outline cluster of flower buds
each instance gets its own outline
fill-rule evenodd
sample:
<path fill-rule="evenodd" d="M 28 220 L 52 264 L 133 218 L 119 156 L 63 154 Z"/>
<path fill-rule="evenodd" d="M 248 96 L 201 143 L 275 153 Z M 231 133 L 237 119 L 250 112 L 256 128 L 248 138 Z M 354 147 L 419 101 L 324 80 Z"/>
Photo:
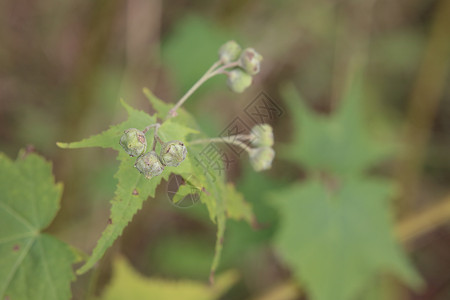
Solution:
<path fill-rule="evenodd" d="M 272 127 L 268 124 L 260 124 L 255 126 L 251 129 L 250 138 L 250 142 L 255 148 L 250 149 L 249 155 L 251 164 L 253 168 L 257 171 L 261 171 L 266 170 L 271 168 L 272 162 L 275 156 L 275 152 L 272 147 L 274 143 L 274 137 Z"/>
<path fill-rule="evenodd" d="M 228 78 L 227 83 L 231 90 L 238 93 L 241 93 L 252 84 L 252 76 L 260 72 L 260 64 L 263 58 L 261 55 L 252 48 L 242 49 L 240 45 L 234 41 L 228 41 L 219 49 L 219 56 L 220 60 L 224 65 L 231 64 L 235 66 L 227 74 Z"/>
<path fill-rule="evenodd" d="M 126 153 L 133 157 L 137 157 L 136 161 L 134 165 L 140 173 L 144 175 L 148 179 L 150 179 L 161 174 L 166 166 L 171 166 L 176 167 L 186 158 L 187 150 L 184 144 L 180 141 L 171 141 L 166 143 L 162 143 L 161 150 L 159 155 L 153 150 L 149 152 L 145 153 L 147 146 L 145 135 L 142 131 L 134 128 L 126 129 L 119 142 Z"/>

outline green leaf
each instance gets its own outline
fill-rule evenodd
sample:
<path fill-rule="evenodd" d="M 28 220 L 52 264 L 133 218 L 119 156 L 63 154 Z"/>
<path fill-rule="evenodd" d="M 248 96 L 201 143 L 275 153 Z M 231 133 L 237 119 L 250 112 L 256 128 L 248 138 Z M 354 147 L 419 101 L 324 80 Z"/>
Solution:
<path fill-rule="evenodd" d="M 120 151 L 117 158 L 120 162 L 119 169 L 115 175 L 118 180 L 118 184 L 112 204 L 110 218 L 107 226 L 88 260 L 77 272 L 81 274 L 89 270 L 103 256 L 105 252 L 122 233 L 124 229 L 148 197 L 154 197 L 156 188 L 163 179 L 168 179 L 171 173 L 183 176 L 188 183 L 199 191 L 201 202 L 207 206 L 211 220 L 217 223 L 218 228 L 215 254 L 210 272 L 213 274 L 219 263 L 225 229 L 227 206 L 227 197 L 230 202 L 230 217 L 241 218 L 248 220 L 252 219 L 250 207 L 244 203 L 243 197 L 233 189 L 226 186 L 224 172 L 220 174 L 215 174 L 197 162 L 197 158 L 201 155 L 204 145 L 198 145 L 189 148 L 189 143 L 198 133 L 196 123 L 189 127 L 186 123 L 193 123 L 193 118 L 185 111 L 178 116 L 164 121 L 159 129 L 158 133 L 163 141 L 179 140 L 185 142 L 188 147 L 188 154 L 185 160 L 177 167 L 166 167 L 161 176 L 155 177 L 147 181 L 134 167 L 134 159 L 125 154 L 118 142 L 124 130 L 128 128 L 144 129 L 148 125 L 156 123 L 156 116 L 151 116 L 141 111 L 135 110 L 122 101 L 129 115 L 128 120 L 122 123 L 111 127 L 104 132 L 79 142 L 69 143 L 58 143 L 59 147 L 66 148 L 99 147 L 110 148 Z M 166 116 L 169 106 L 154 96 L 148 89 L 144 91 L 157 112 L 158 116 L 162 115 Z M 172 198 L 176 200 L 186 194 L 185 188 L 181 188 Z M 217 156 L 212 163 L 224 170 L 223 163 Z M 153 138 L 146 137 L 150 147 Z M 237 212 L 236 208 L 242 208 L 243 212 Z"/>
<path fill-rule="evenodd" d="M 313 299 L 323 300 L 332 299 L 352 299 L 360 292 L 379 274 L 388 272 L 396 275 L 413 287 L 418 287 L 421 283 L 420 278 L 411 267 L 396 242 L 391 231 L 392 226 L 388 200 L 392 194 L 392 185 L 385 181 L 369 179 L 352 179 L 340 182 L 337 189 L 327 187 L 318 180 L 310 180 L 302 184 L 297 184 L 273 197 L 281 215 L 280 228 L 275 240 L 275 244 L 283 259 L 291 265 L 295 274 L 309 292 Z"/>
<path fill-rule="evenodd" d="M 50 164 L 36 154 L 30 154 L 24 157 L 24 153 L 19 154 L 19 158 L 15 162 L 0 153 L 0 299 L 31 299 L 35 300 L 46 299 L 62 300 L 71 298 L 70 283 L 74 278 L 71 265 L 77 260 L 76 255 L 68 245 L 49 235 L 41 232 L 51 223 L 59 208 L 59 203 L 62 192 L 62 184 L 55 184 Z"/>
<path fill-rule="evenodd" d="M 238 274 L 234 271 L 230 271 L 220 275 L 217 279 L 216 284 L 213 286 L 200 282 L 191 280 L 177 280 L 177 281 L 155 278 L 147 278 L 136 272 L 128 262 L 123 258 L 115 259 L 114 266 L 114 275 L 110 284 L 108 285 L 101 298 L 103 300 L 142 299 L 147 299 L 170 300 L 174 299 L 195 300 L 208 300 L 219 299 L 221 295 L 229 289 L 238 279 Z"/>
<path fill-rule="evenodd" d="M 329 117 L 319 115 L 307 107 L 294 87 L 290 86 L 284 89 L 283 94 L 292 116 L 296 134 L 291 144 L 282 148 L 281 155 L 310 170 L 321 170 L 342 176 L 358 174 L 366 170 L 384 158 L 392 151 L 392 147 L 388 144 L 377 141 L 366 130 L 365 116 L 361 106 L 364 98 L 361 79 L 357 79 L 351 86 L 347 94 L 342 100 L 341 105 L 334 114 Z"/>
<path fill-rule="evenodd" d="M 161 181 L 162 177 L 155 177 L 150 180 L 145 179 L 134 167 L 134 159 L 130 158 L 126 153 L 119 152 L 118 159 L 120 163 L 118 171 L 114 176 L 118 181 L 118 185 L 116 189 L 115 196 L 111 202 L 111 212 L 107 227 L 103 232 L 94 249 L 92 254 L 83 266 L 76 273 L 82 274 L 92 268 L 97 261 L 101 259 L 105 252 L 122 233 L 124 229 L 132 219 L 136 212 L 142 208 L 142 203 L 149 197 L 155 197 L 156 188 Z"/>
<path fill-rule="evenodd" d="M 142 206 L 143 201 L 150 197 L 154 197 L 156 188 L 161 181 L 161 177 L 156 177 L 151 180 L 146 180 L 134 167 L 135 160 L 127 155 L 123 150 L 118 142 L 125 129 L 132 128 L 144 129 L 148 125 L 156 123 L 156 117 L 134 109 L 129 106 L 122 100 L 122 104 L 127 111 L 129 116 L 127 121 L 111 127 L 102 133 L 83 140 L 79 142 L 69 143 L 58 143 L 58 146 L 65 148 L 76 148 L 93 147 L 112 148 L 120 152 L 117 158 L 120 162 L 119 168 L 115 176 L 118 181 L 118 185 L 114 197 L 111 202 L 111 212 L 108 224 L 91 255 L 84 265 L 76 273 L 82 274 L 92 268 L 97 261 L 102 257 L 105 252 L 122 233 L 123 230 L 132 219 L 135 214 Z M 153 139 L 149 139 L 150 146 Z"/>
<path fill-rule="evenodd" d="M 241 219 L 246 221 L 251 224 L 256 222 L 251 205 L 245 201 L 243 195 L 236 191 L 235 186 L 231 184 L 227 184 L 226 189 L 226 212 L 228 217 L 237 220 Z"/>

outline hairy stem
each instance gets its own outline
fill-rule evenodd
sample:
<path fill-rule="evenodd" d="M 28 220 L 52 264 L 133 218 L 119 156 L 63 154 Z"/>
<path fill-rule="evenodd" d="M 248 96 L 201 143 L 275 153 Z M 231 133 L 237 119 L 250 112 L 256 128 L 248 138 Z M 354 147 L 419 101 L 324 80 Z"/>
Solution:
<path fill-rule="evenodd" d="M 218 68 L 222 62 L 218 61 L 213 64 L 203 76 L 189 89 L 175 105 L 169 112 L 167 118 L 174 117 L 178 114 L 176 112 L 179 107 L 181 107 L 188 98 L 204 83 L 209 79 L 217 75 L 225 73 L 227 68 L 230 68 L 238 66 L 238 62 L 232 62 L 222 66 L 222 67 Z"/>
<path fill-rule="evenodd" d="M 212 143 L 226 143 L 235 145 L 243 149 L 249 153 L 250 155 L 251 150 L 253 149 L 246 144 L 240 141 L 239 141 L 237 137 L 241 135 L 236 135 L 238 136 L 221 137 L 217 138 L 203 139 L 195 140 L 189 143 L 191 145 L 197 144 Z"/>
<path fill-rule="evenodd" d="M 142 132 L 145 134 L 150 128 L 159 127 L 160 125 L 160 123 L 155 123 L 157 124 L 153 124 L 149 125 L 146 127 L 145 128 Z"/>
<path fill-rule="evenodd" d="M 152 147 L 152 151 L 155 151 L 156 147 L 157 140 L 162 146 L 163 143 L 161 139 L 159 137 L 157 133 L 159 129 L 160 125 L 161 127 L 160 123 L 157 123 L 152 125 L 147 126 L 145 130 L 147 130 L 152 127 L 155 127 L 153 143 Z"/>

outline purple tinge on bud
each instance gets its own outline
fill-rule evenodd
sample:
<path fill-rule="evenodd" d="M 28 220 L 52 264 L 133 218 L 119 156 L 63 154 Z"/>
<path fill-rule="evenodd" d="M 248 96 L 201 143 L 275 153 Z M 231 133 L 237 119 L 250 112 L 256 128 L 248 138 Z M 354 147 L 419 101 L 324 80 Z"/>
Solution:
<path fill-rule="evenodd" d="M 147 145 L 145 134 L 141 131 L 135 128 L 131 128 L 124 131 L 124 133 L 120 139 L 119 143 L 125 151 L 125 152 L 134 157 L 142 155 L 145 152 Z"/>
<path fill-rule="evenodd" d="M 154 151 L 151 151 L 147 153 L 138 157 L 135 163 L 135 166 L 139 171 L 141 173 L 148 179 L 152 178 L 152 177 L 160 175 L 163 171 L 164 170 L 164 166 L 160 161 L 160 160 L 157 155 Z"/>
<path fill-rule="evenodd" d="M 228 42 L 221 46 L 219 50 L 219 57 L 221 62 L 225 64 L 235 61 L 239 58 L 242 50 L 240 46 L 237 42 L 233 41 L 228 41 Z"/>
<path fill-rule="evenodd" d="M 270 147 L 259 147 L 261 148 L 256 148 L 252 149 L 249 155 L 250 159 L 250 162 L 252 166 L 257 172 L 269 169 L 271 168 L 272 162 L 275 156 L 275 151 Z"/>
<path fill-rule="evenodd" d="M 246 48 L 241 54 L 239 60 L 239 66 L 243 69 L 250 75 L 254 75 L 260 72 L 260 64 L 263 58 L 262 55 L 261 55 L 252 48 Z"/>
<path fill-rule="evenodd" d="M 175 167 L 179 165 L 186 157 L 187 153 L 187 149 L 185 145 L 180 141 L 170 141 L 161 146 L 161 151 L 160 155 L 161 161 L 162 163 L 167 166 L 171 166 Z"/>
<path fill-rule="evenodd" d="M 252 81 L 252 77 L 241 69 L 240 68 L 236 68 L 228 72 L 227 76 L 228 76 L 227 84 L 231 90 L 237 93 L 241 93 L 251 85 Z"/>
<path fill-rule="evenodd" d="M 272 127 L 268 124 L 259 124 L 254 126 L 251 130 L 251 144 L 257 147 L 269 147 L 273 146 L 274 141 L 274 137 Z"/>

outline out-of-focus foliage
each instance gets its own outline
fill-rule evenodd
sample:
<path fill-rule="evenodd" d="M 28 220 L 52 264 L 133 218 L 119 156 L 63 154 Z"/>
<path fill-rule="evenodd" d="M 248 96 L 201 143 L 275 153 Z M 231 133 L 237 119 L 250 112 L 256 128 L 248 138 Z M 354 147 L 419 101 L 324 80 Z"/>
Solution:
<path fill-rule="evenodd" d="M 367 178 L 339 181 L 335 190 L 328 187 L 317 179 L 297 184 L 273 196 L 281 216 L 280 227 L 275 243 L 281 254 L 305 288 L 314 299 L 322 300 L 331 299 L 352 299 L 367 288 L 379 274 L 393 273 L 412 286 L 418 287 L 421 281 L 416 272 L 411 266 L 393 237 L 388 199 L 393 196 L 391 183 Z"/>
<path fill-rule="evenodd" d="M 76 260 L 76 253 L 65 243 L 48 234 L 42 232 L 52 221 L 57 213 L 62 192 L 62 184 L 56 184 L 52 172 L 51 164 L 39 156 L 21 151 L 17 160 L 13 161 L 4 155 L 0 153 L 0 299 L 6 299 L 67 300 L 71 298 L 70 283 L 75 277 L 72 271 L 72 265 Z"/>
<path fill-rule="evenodd" d="M 336 111 L 330 116 L 321 116 L 307 108 L 292 86 L 286 88 L 283 95 L 293 115 L 293 120 L 296 131 L 292 141 L 284 150 L 286 158 L 309 170 L 324 171 L 341 176 L 348 176 L 357 175 L 371 167 L 392 151 L 392 147 L 386 142 L 378 141 L 368 134 L 365 113 L 361 108 L 364 95 L 361 78 L 358 78 L 351 86 L 350 90 Z"/>
<path fill-rule="evenodd" d="M 284 95 L 293 113 L 294 125 L 296 129 L 295 142 L 287 148 L 288 158 L 298 163 L 306 165 L 314 178 L 300 184 L 296 184 L 284 191 L 274 195 L 273 199 L 280 212 L 280 227 L 275 243 L 282 256 L 292 267 L 296 275 L 314 299 L 351 299 L 366 289 L 380 273 L 394 273 L 412 286 L 418 287 L 422 280 L 411 266 L 393 238 L 388 200 L 394 196 L 393 182 L 367 178 L 363 172 L 383 158 L 381 145 L 374 142 L 365 128 L 365 114 L 360 107 L 363 100 L 362 78 L 358 77 L 353 83 L 349 93 L 343 98 L 335 115 L 328 118 L 319 117 L 304 106 L 292 87 Z"/>
<path fill-rule="evenodd" d="M 233 271 L 229 271 L 217 277 L 214 287 L 202 282 L 187 280 L 168 280 L 156 278 L 147 278 L 135 271 L 125 258 L 115 258 L 113 265 L 113 279 L 106 288 L 100 299 L 105 300 L 140 299 L 147 299 L 170 300 L 174 299 L 193 300 L 211 300 L 218 299 L 238 280 L 238 274 Z"/>

